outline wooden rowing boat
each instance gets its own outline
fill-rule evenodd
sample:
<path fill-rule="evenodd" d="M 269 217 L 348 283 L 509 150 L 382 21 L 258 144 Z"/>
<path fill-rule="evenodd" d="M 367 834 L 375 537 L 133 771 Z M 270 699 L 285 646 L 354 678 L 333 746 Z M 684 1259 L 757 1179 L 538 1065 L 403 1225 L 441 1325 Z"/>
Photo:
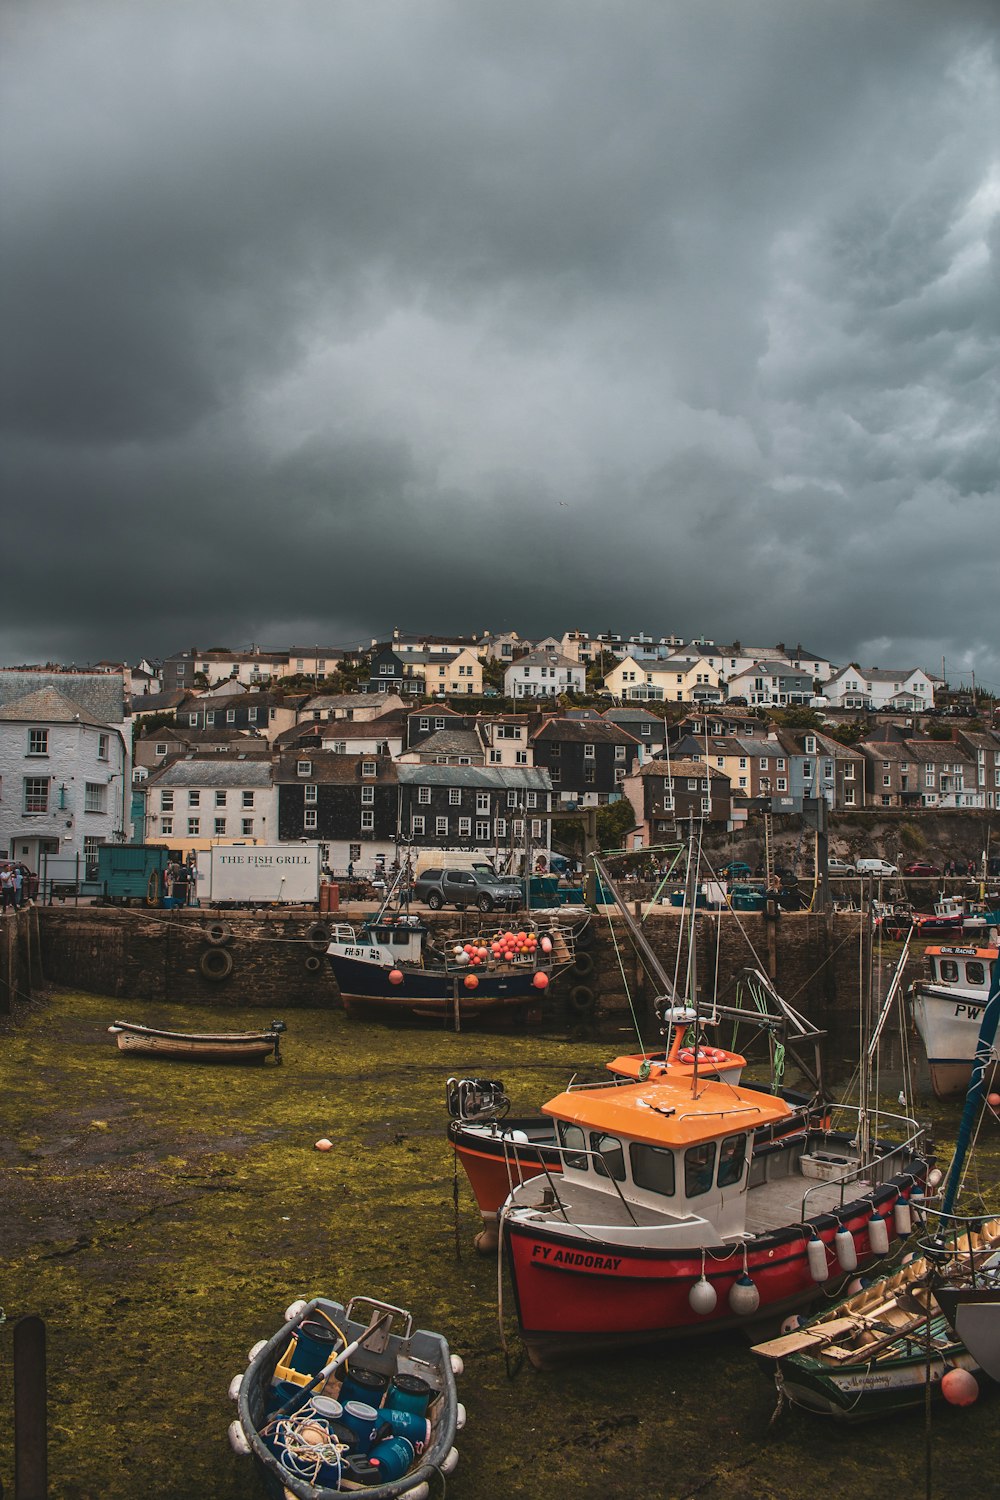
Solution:
<path fill-rule="evenodd" d="M 188 1033 L 154 1028 L 119 1020 L 107 1029 L 115 1038 L 120 1051 L 180 1060 L 230 1063 L 264 1061 L 270 1055 L 280 1064 L 280 1038 L 286 1029 L 283 1022 L 274 1020 L 266 1031 Z"/>

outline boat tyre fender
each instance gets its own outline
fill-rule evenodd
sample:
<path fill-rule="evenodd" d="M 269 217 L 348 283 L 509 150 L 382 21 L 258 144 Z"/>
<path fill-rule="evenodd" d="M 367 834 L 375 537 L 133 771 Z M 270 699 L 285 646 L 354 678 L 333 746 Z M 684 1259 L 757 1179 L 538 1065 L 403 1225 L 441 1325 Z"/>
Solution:
<path fill-rule="evenodd" d="M 580 1016 L 589 1014 L 593 1011 L 595 1004 L 595 993 L 588 985 L 580 984 L 574 986 L 569 993 L 567 1002 L 570 1010 L 575 1014 Z"/>
<path fill-rule="evenodd" d="M 229 942 L 233 934 L 229 924 L 221 921 L 214 921 L 207 924 L 204 929 L 204 935 L 209 944 L 216 946 L 220 946 Z"/>
<path fill-rule="evenodd" d="M 321 970 L 323 961 L 318 954 L 311 954 L 305 961 L 305 967 L 308 973 L 316 973 Z"/>
<path fill-rule="evenodd" d="M 158 871 L 153 870 L 149 874 L 147 882 L 146 902 L 147 906 L 152 907 L 158 906 L 160 893 L 160 876 Z"/>
<path fill-rule="evenodd" d="M 590 977 L 594 973 L 595 967 L 594 959 L 589 952 L 576 952 L 573 963 L 573 974 L 581 979 Z"/>
<path fill-rule="evenodd" d="M 325 953 L 330 941 L 330 936 L 327 926 L 322 923 L 315 923 L 308 930 L 306 934 L 306 940 L 311 948 L 317 953 Z"/>
<path fill-rule="evenodd" d="M 593 922 L 587 920 L 580 928 L 573 933 L 574 944 L 577 951 L 588 949 L 593 945 L 596 935 Z"/>
<path fill-rule="evenodd" d="M 200 974 L 209 981 L 217 982 L 227 979 L 233 971 L 234 961 L 232 953 L 226 948 L 215 946 L 205 949 L 200 957 L 198 965 Z"/>

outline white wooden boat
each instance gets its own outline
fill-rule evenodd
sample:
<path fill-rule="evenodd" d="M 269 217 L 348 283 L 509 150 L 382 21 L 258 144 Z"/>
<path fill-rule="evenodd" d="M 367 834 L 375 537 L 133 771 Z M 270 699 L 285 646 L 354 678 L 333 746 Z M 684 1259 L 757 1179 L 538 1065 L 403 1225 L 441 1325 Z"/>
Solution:
<path fill-rule="evenodd" d="M 926 1049 L 933 1091 L 939 1099 L 964 1094 L 969 1084 L 980 1024 L 990 992 L 991 973 L 998 961 L 998 945 L 995 941 L 979 946 L 937 945 L 928 947 L 925 953 L 926 976 L 910 986 L 909 999 L 914 1023 Z"/>
<path fill-rule="evenodd" d="M 287 1029 L 282 1021 L 272 1021 L 269 1028 L 263 1031 L 200 1033 L 187 1033 L 154 1028 L 119 1020 L 107 1029 L 115 1038 L 120 1051 L 180 1060 L 215 1062 L 244 1062 L 263 1061 L 272 1055 L 276 1064 L 282 1061 L 279 1049 L 281 1036 Z"/>

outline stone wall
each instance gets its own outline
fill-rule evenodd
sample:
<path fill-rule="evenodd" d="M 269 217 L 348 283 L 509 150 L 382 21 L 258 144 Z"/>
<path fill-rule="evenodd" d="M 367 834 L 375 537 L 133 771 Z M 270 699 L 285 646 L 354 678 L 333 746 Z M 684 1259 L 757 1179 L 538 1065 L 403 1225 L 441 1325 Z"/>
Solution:
<path fill-rule="evenodd" d="M 15 912 L 9 910 L 0 917 L 0 1017 L 16 1014 L 18 1007 L 27 1003 L 43 981 L 40 948 L 39 909 L 32 905 Z"/>
<path fill-rule="evenodd" d="M 316 913 L 300 910 L 273 916 L 262 913 L 224 915 L 225 942 L 210 942 L 213 913 L 195 910 L 173 912 L 82 907 L 38 909 L 45 976 L 51 982 L 127 1000 L 236 1007 L 250 1005 L 276 1013 L 292 1008 L 338 1004 L 338 991 L 326 961 Z M 720 999 L 731 999 L 748 964 L 772 976 L 779 991 L 815 1024 L 836 1032 L 854 1033 L 860 984 L 861 916 L 857 913 L 787 913 L 774 923 L 757 913 L 699 915 L 697 941 L 699 988 L 706 1005 L 717 987 Z M 585 1005 L 574 1011 L 570 998 L 579 984 L 592 991 L 597 1014 L 611 1030 L 630 1027 L 629 999 L 647 1037 L 656 985 L 643 973 L 621 918 L 594 917 L 595 940 L 579 961 L 584 972 L 563 975 L 547 997 L 548 1019 L 554 1022 L 590 1011 Z M 644 928 L 666 972 L 673 975 L 682 916 L 675 909 L 656 908 Z M 471 914 L 426 914 L 438 937 L 469 935 L 481 929 Z M 201 965 L 226 967 L 229 961 L 208 956 L 219 949 L 231 956 L 233 970 L 221 979 L 206 978 Z M 687 962 L 681 933 L 681 988 Z"/>

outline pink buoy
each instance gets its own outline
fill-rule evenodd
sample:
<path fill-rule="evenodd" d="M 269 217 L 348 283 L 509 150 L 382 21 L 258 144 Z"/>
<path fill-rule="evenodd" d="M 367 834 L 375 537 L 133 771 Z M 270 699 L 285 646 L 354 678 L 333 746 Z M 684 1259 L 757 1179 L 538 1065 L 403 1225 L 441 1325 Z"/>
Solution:
<path fill-rule="evenodd" d="M 552 944 L 551 939 L 547 937 L 543 937 L 541 941 L 541 947 L 543 952 L 547 954 L 552 952 Z"/>
<path fill-rule="evenodd" d="M 977 1399 L 979 1394 L 979 1385 L 972 1373 L 962 1368 L 953 1368 L 946 1373 L 941 1381 L 941 1393 L 950 1404 L 961 1407 L 971 1406 Z"/>
<path fill-rule="evenodd" d="M 537 971 L 534 976 L 532 982 L 535 988 L 539 990 L 543 990 L 547 988 L 549 984 L 548 976 L 543 971 Z"/>
<path fill-rule="evenodd" d="M 389 971 L 388 978 L 390 983 L 394 985 L 398 985 L 402 983 L 404 977 L 402 972 L 398 969 L 395 968 Z"/>
<path fill-rule="evenodd" d="M 1000 1093 L 994 1093 L 989 1094 L 986 1101 L 993 1110 L 1000 1109 Z"/>
<path fill-rule="evenodd" d="M 315 1149 L 322 1152 L 326 1152 L 332 1149 L 332 1142 L 327 1138 L 321 1138 L 315 1142 Z"/>

